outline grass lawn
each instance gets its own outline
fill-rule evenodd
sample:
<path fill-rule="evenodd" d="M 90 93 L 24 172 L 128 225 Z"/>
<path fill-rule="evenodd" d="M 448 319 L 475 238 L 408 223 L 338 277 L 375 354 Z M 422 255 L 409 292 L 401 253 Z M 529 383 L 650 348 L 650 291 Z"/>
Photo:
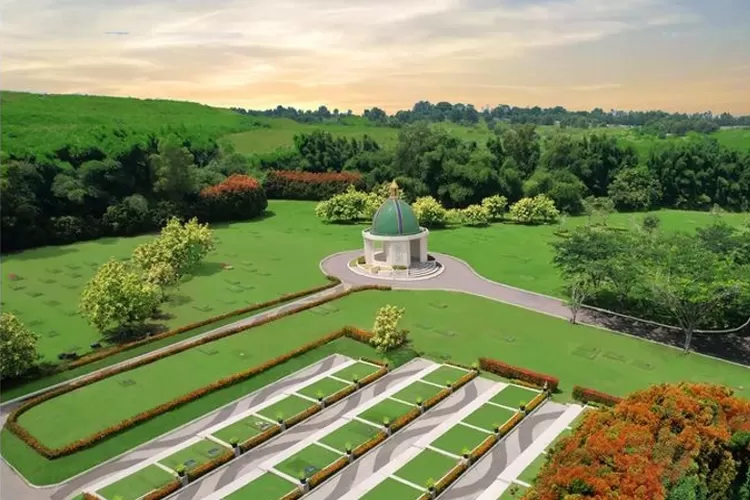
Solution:
<path fill-rule="evenodd" d="M 317 405 L 315 403 L 303 398 L 291 394 L 278 402 L 259 411 L 257 413 L 265 417 L 275 421 L 280 417 L 286 420 L 304 411 L 312 406 Z"/>
<path fill-rule="evenodd" d="M 378 371 L 380 367 L 371 364 L 357 361 L 356 363 L 342 369 L 332 374 L 338 378 L 349 381 L 355 378 L 360 380 L 369 375 Z"/>
<path fill-rule="evenodd" d="M 314 363 L 333 353 L 339 353 L 355 357 L 371 357 L 376 355 L 375 349 L 349 339 L 340 339 L 327 345 L 312 351 L 250 379 L 208 395 L 160 416 L 75 454 L 52 461 L 45 459 L 23 443 L 14 435 L 5 429 L 0 432 L 0 450 L 4 458 L 12 464 L 33 484 L 41 485 L 56 483 L 71 477 L 143 443 L 174 429 L 253 392 L 272 382 Z M 281 328 L 283 322 L 267 324 L 263 328 L 274 326 L 269 330 L 258 331 L 259 338 L 265 341 L 266 335 L 270 335 L 269 339 L 280 338 L 280 333 L 290 333 Z M 394 367 L 408 360 L 413 354 L 401 352 L 389 357 Z M 60 421 L 54 422 L 49 425 L 60 425 Z M 286 326 L 294 326 L 293 321 Z M 99 404 L 91 403 L 99 409 Z"/>
<path fill-rule="evenodd" d="M 242 442 L 258 434 L 273 424 L 255 415 L 250 415 L 240 420 L 213 433 L 213 436 L 225 442 L 229 443 L 231 439 L 235 438 Z"/>
<path fill-rule="evenodd" d="M 379 425 L 383 424 L 385 418 L 388 418 L 392 422 L 398 417 L 407 413 L 414 407 L 392 399 L 386 399 L 359 414 L 359 417 Z"/>
<path fill-rule="evenodd" d="M 239 489 L 224 498 L 224 500 L 276 500 L 291 492 L 297 486 L 273 473 L 266 473 Z"/>
<path fill-rule="evenodd" d="M 426 483 L 430 480 L 436 482 L 456 466 L 458 462 L 451 458 L 430 449 L 425 449 L 395 472 L 394 475 L 418 485 L 426 487 Z"/>
<path fill-rule="evenodd" d="M 518 477 L 519 480 L 529 484 L 533 484 L 536 477 L 541 469 L 544 465 L 546 461 L 547 455 L 541 454 L 534 459 L 534 460 Z"/>
<path fill-rule="evenodd" d="M 392 478 L 388 477 L 374 488 L 361 497 L 360 500 L 416 500 L 421 497 L 423 492 Z"/>
<path fill-rule="evenodd" d="M 351 385 L 329 377 L 326 377 L 316 382 L 301 389 L 297 392 L 305 396 L 317 399 L 320 394 L 325 398 Z"/>
<path fill-rule="evenodd" d="M 409 403 L 416 403 L 417 398 L 421 397 L 423 401 L 428 399 L 442 390 L 440 387 L 418 381 L 414 382 L 416 383 L 411 384 L 395 394 L 393 397 Z"/>
<path fill-rule="evenodd" d="M 143 469 L 101 489 L 96 493 L 107 499 L 112 500 L 119 498 L 122 500 L 135 500 L 160 487 L 175 479 L 175 476 L 155 465 L 151 465 Z"/>
<path fill-rule="evenodd" d="M 522 401 L 527 403 L 537 395 L 539 391 L 513 385 L 509 385 L 491 399 L 492 402 L 513 408 L 518 408 L 521 402 Z"/>
<path fill-rule="evenodd" d="M 433 442 L 430 446 L 461 456 L 465 448 L 471 451 L 489 437 L 490 435 L 463 425 L 456 425 Z"/>
<path fill-rule="evenodd" d="M 497 500 L 516 500 L 522 498 L 528 489 L 521 485 L 515 484 L 511 484 L 503 493 Z"/>
<path fill-rule="evenodd" d="M 342 456 L 319 445 L 313 444 L 304 449 L 275 466 L 275 469 L 297 479 L 302 474 L 309 478 L 314 473 L 332 463 Z"/>
<path fill-rule="evenodd" d="M 375 436 L 379 432 L 379 428 L 377 428 L 357 420 L 353 420 L 338 429 L 322 438 L 320 442 L 338 450 L 345 452 L 347 444 L 351 445 L 352 449 L 367 441 Z"/>
<path fill-rule="evenodd" d="M 469 373 L 465 370 L 450 366 L 442 366 L 425 376 L 423 380 L 446 387 L 448 382 L 453 383 L 461 377 Z"/>
<path fill-rule="evenodd" d="M 204 439 L 174 454 L 164 458 L 158 462 L 176 471 L 176 468 L 181 465 L 187 470 L 192 469 L 217 457 L 230 449 L 210 440 Z"/>
<path fill-rule="evenodd" d="M 474 426 L 492 431 L 496 425 L 500 426 L 514 415 L 514 412 L 503 408 L 488 404 L 484 404 L 476 410 L 463 419 L 463 422 Z"/>

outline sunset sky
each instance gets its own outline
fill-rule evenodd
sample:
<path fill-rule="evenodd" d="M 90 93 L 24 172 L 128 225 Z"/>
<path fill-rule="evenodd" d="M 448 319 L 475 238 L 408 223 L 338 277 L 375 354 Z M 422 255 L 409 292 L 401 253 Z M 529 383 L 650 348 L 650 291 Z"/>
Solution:
<path fill-rule="evenodd" d="M 279 104 L 310 108 L 323 104 L 359 113 L 366 107 L 379 106 L 390 112 L 411 107 L 416 100 L 462 102 L 476 105 L 564 106 L 570 109 L 664 109 L 670 111 L 710 111 L 750 115 L 750 0 L 0 0 L 0 85 L 2 89 L 57 93 L 81 93 L 190 100 L 214 105 L 265 108 Z"/>

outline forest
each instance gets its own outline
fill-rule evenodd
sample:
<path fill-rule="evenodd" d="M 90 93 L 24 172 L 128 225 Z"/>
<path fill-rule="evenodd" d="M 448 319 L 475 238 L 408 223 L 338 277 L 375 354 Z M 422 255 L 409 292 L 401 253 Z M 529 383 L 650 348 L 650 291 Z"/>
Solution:
<path fill-rule="evenodd" d="M 750 150 L 740 151 L 720 145 L 712 138 L 662 143 L 643 157 L 611 136 L 596 130 L 574 134 L 563 128 L 542 139 L 535 123 L 498 122 L 486 140 L 464 140 L 423 120 L 401 126 L 394 146 L 386 148 L 365 133 L 345 139 L 320 129 L 296 134 L 294 148 L 252 159 L 236 153 L 224 139 L 227 134 L 268 125 L 260 118 L 194 104 L 128 99 L 3 93 L 3 122 L 1 204 L 2 252 L 50 244 L 61 244 L 104 236 L 129 235 L 156 229 L 171 217 L 198 216 L 200 193 L 235 174 L 255 174 L 263 179 L 268 170 L 293 170 L 305 172 L 361 172 L 367 189 L 396 178 L 408 199 L 431 195 L 447 208 L 462 208 L 479 202 L 487 196 L 502 194 L 510 204 L 525 196 L 548 195 L 563 214 L 582 214 L 587 197 L 608 197 L 619 211 L 642 211 L 660 208 L 707 210 L 715 206 L 731 211 L 750 211 Z M 227 213 L 211 215 L 225 221 Z"/>

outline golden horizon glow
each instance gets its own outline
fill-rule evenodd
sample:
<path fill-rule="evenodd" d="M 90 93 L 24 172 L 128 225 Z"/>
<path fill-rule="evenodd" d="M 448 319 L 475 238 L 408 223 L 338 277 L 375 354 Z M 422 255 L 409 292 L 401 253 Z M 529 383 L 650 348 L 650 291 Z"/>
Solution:
<path fill-rule="evenodd" d="M 750 114 L 750 29 L 750 1 L 716 0 L 708 7 L 697 0 L 621 0 L 617 2 L 594 0 L 282 0 L 150 1 L 140 0 L 2 0 L 1 87 L 8 90 L 123 96 L 194 101 L 222 107 L 271 108 L 279 104 L 306 109 L 322 105 L 358 113 L 375 105 L 391 113 L 422 100 L 471 103 L 478 108 L 500 104 L 548 107 L 560 105 L 572 110 L 602 108 Z"/>

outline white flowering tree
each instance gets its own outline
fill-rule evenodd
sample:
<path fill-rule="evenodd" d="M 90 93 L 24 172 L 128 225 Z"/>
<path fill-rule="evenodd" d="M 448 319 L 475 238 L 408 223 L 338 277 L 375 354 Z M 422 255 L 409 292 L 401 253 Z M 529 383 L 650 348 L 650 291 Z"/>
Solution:
<path fill-rule="evenodd" d="M 134 250 L 133 260 L 155 284 L 164 285 L 172 284 L 178 277 L 195 269 L 214 247 L 213 233 L 206 224 L 201 224 L 194 218 L 183 224 L 176 218 L 171 218 L 162 230 L 160 236 L 151 242 L 140 245 Z"/>
<path fill-rule="evenodd" d="M 373 336 L 370 343 L 376 348 L 378 352 L 384 353 L 403 345 L 407 340 L 408 331 L 404 329 L 399 329 L 398 324 L 403 315 L 405 310 L 396 306 L 390 305 L 385 305 L 378 310 L 373 327 Z"/>
<path fill-rule="evenodd" d="M 444 225 L 446 221 L 447 210 L 432 196 L 418 197 L 412 206 L 412 208 L 420 224 L 426 227 L 438 227 Z"/>

